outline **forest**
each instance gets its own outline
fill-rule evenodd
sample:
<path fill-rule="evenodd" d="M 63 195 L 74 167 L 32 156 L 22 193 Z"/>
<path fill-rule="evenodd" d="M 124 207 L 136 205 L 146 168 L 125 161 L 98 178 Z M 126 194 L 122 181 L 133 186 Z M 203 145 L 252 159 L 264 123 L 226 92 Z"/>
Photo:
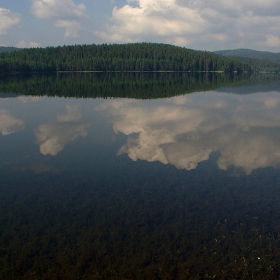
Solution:
<path fill-rule="evenodd" d="M 264 72 L 269 73 L 267 72 L 276 73 L 280 73 L 280 63 L 278 62 L 273 62 L 268 60 L 251 58 L 247 57 L 233 57 L 233 59 L 236 59 L 247 63 L 251 65 L 251 68 L 253 72 Z"/>
<path fill-rule="evenodd" d="M 142 72 L 155 71 L 210 72 L 222 71 L 223 72 L 251 72 L 251 68 L 249 64 L 213 53 L 205 51 L 197 51 L 193 50 L 166 44 L 150 43 L 133 43 L 129 44 L 76 45 L 40 48 L 31 48 L 19 50 L 11 52 L 4 52 L 0 53 L 0 73 L 15 72 L 42 72 L 77 71 L 92 71 L 113 72 L 117 71 Z"/>

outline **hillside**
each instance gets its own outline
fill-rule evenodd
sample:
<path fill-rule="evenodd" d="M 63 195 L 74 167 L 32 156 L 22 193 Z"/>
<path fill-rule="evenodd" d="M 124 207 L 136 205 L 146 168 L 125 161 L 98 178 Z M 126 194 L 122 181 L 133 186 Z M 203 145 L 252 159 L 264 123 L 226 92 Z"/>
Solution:
<path fill-rule="evenodd" d="M 264 51 L 259 51 L 248 49 L 235 49 L 233 50 L 225 50 L 215 51 L 214 53 L 225 56 L 247 57 L 250 58 L 266 60 L 273 62 L 275 62 L 280 63 L 280 53 L 276 53 Z"/>
<path fill-rule="evenodd" d="M 227 50 L 215 51 L 214 53 L 238 60 L 238 61 L 246 63 L 250 65 L 253 72 L 274 72 L 279 73 L 280 71 L 280 53 L 276 53 L 268 52 L 258 51 L 247 49 L 236 49 L 234 50 Z"/>
<path fill-rule="evenodd" d="M 110 72 L 119 71 L 123 72 L 128 71 L 158 71 L 211 72 L 217 71 L 230 72 L 250 72 L 251 68 L 248 64 L 215 54 L 211 52 L 197 51 L 171 45 L 151 43 L 136 43 L 132 44 L 115 44 L 109 45 L 105 44 L 99 45 L 80 45 L 25 49 L 19 51 L 8 53 L 0 53 L 0 72 L 40 72 L 79 71 L 95 71 Z"/>
<path fill-rule="evenodd" d="M 5 52 L 11 52 L 21 50 L 19 48 L 13 47 L 8 47 L 0 46 L 0 53 Z"/>

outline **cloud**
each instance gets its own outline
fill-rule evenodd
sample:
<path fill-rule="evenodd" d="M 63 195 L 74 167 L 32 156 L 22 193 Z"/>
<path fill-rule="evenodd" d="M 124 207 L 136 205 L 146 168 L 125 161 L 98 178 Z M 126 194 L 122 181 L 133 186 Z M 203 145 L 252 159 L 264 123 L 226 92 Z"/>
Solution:
<path fill-rule="evenodd" d="M 211 48 L 220 49 L 227 46 L 231 48 L 238 47 L 242 47 L 250 42 L 252 48 L 259 46 L 260 48 L 271 47 L 275 48 L 280 45 L 278 31 L 278 27 L 280 23 L 280 7 L 279 2 L 275 0 L 265 1 L 249 1 L 241 0 L 237 2 L 233 0 L 225 1 L 192 0 L 188 1 L 178 0 L 137 0 L 133 1 L 127 1 L 127 4 L 121 7 L 114 7 L 112 14 L 111 21 L 107 27 L 107 30 L 98 31 L 94 31 L 95 35 L 107 41 L 114 42 L 157 41 L 192 47 L 197 46 L 207 49 Z"/>
<path fill-rule="evenodd" d="M 11 115 L 9 111 L 5 109 L 0 109 L 0 130 L 2 134 L 3 135 L 7 135 L 18 131 L 24 129 L 25 125 L 25 123 L 24 121 L 20 119 L 15 117 L 16 116 Z"/>
<path fill-rule="evenodd" d="M 174 0 L 167 0 L 161 1 L 153 0 L 149 1 L 143 0 L 138 1 L 139 6 L 137 7 L 126 5 L 119 9 L 115 7 L 112 13 L 112 21 L 116 23 L 109 27 L 107 32 L 95 32 L 96 35 L 107 40 L 113 40 L 124 41 L 130 39 L 139 40 L 143 35 L 172 36 L 178 36 L 197 33 L 202 31 L 206 23 L 202 17 L 196 11 L 186 7 L 181 7 L 176 4 Z"/>
<path fill-rule="evenodd" d="M 70 20 L 73 19 L 82 18 L 86 17 L 85 9 L 85 5 L 83 4 L 76 5 L 72 0 L 33 0 L 31 10 L 34 15 L 39 18 L 50 18 Z"/>
<path fill-rule="evenodd" d="M 280 149 L 279 145 L 280 137 L 279 131 L 280 127 L 280 120 L 279 116 L 280 102 L 279 92 L 270 92 L 263 96 L 263 93 L 246 96 L 210 92 L 195 94 L 152 103 L 148 105 L 139 101 L 125 100 L 117 100 L 107 101 L 95 109 L 104 110 L 112 117 L 113 128 L 116 133 L 122 133 L 128 136 L 126 143 L 118 150 L 118 155 L 125 154 L 132 160 L 145 160 L 151 162 L 158 161 L 164 164 L 170 164 L 179 169 L 191 170 L 196 168 L 199 163 L 208 159 L 213 151 L 219 151 L 220 156 L 217 163 L 220 169 L 227 170 L 232 167 L 243 170 L 244 174 L 250 175 L 253 170 L 270 166 L 276 167 L 280 162 Z"/>
<path fill-rule="evenodd" d="M 75 20 L 70 21 L 68 20 L 56 20 L 55 22 L 55 26 L 58 27 L 65 28 L 65 37 L 77 37 L 78 35 L 78 33 L 81 27 L 80 23 Z"/>
<path fill-rule="evenodd" d="M 13 12 L 7 9 L 3 8 L 0 7 L 0 35 L 3 35 L 7 33 L 8 29 L 20 23 L 21 21 L 21 15 L 15 12 Z"/>
<path fill-rule="evenodd" d="M 276 46 L 274 47 L 280 46 L 280 40 L 279 36 L 271 35 L 267 35 L 266 38 L 266 44 L 269 46 Z"/>
<path fill-rule="evenodd" d="M 55 20 L 54 25 L 60 28 L 65 28 L 65 37 L 77 37 L 81 26 L 78 20 L 88 17 L 85 11 L 85 5 L 83 4 L 76 5 L 72 0 L 34 0 L 31 7 L 31 11 L 36 17 L 40 18 L 53 19 Z"/>
<path fill-rule="evenodd" d="M 30 42 L 28 43 L 23 40 L 19 42 L 16 46 L 16 47 L 21 48 L 36 48 L 41 46 L 41 44 L 36 42 Z"/>

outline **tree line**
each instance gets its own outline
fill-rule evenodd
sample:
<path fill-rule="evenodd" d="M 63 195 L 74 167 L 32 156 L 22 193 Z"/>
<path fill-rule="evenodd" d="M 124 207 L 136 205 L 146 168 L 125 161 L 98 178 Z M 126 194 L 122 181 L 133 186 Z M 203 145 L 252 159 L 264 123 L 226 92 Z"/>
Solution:
<path fill-rule="evenodd" d="M 0 53 L 0 72 L 47 72 L 70 71 L 138 71 L 142 72 L 147 71 L 173 71 L 196 72 L 211 72 L 215 71 L 232 72 L 250 72 L 251 68 L 249 64 L 209 52 L 203 51 L 197 51 L 171 45 L 152 43 L 134 43 L 130 44 L 75 45 L 41 48 L 30 48 L 12 52 L 6 52 Z"/>

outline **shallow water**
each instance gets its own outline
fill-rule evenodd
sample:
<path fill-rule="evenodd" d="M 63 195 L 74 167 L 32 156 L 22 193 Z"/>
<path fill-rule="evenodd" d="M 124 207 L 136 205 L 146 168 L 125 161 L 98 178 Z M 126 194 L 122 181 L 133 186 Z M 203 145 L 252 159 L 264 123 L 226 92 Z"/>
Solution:
<path fill-rule="evenodd" d="M 172 97 L 147 100 L 123 98 L 106 99 L 96 98 L 66 98 L 20 95 L 0 95 L 0 174 L 1 178 L 0 199 L 1 214 L 0 279 L 130 279 L 263 279 L 264 275 L 276 280 L 280 275 L 279 220 L 280 177 L 279 173 L 280 153 L 280 87 L 274 83 L 260 86 L 223 88 Z"/>

